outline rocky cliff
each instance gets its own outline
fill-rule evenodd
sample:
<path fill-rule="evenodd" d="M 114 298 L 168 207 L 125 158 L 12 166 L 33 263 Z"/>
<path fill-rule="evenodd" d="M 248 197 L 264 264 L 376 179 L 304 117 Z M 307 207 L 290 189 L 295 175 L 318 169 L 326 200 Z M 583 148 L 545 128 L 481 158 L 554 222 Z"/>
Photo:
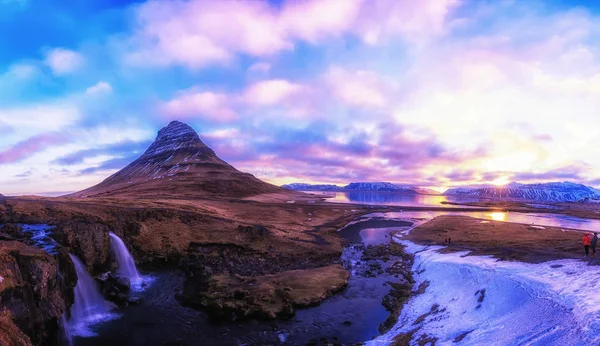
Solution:
<path fill-rule="evenodd" d="M 75 270 L 66 253 L 61 253 L 55 258 L 41 250 L 16 241 L 0 241 L 0 344 L 4 346 L 20 345 L 59 345 L 59 325 L 61 317 L 73 303 L 73 289 L 77 281 Z"/>

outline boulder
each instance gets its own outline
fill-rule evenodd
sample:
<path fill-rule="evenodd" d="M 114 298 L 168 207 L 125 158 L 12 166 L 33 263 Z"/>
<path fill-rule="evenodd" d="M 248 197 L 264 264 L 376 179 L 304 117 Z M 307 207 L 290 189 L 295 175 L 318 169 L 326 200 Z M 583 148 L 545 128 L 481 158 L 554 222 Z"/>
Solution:
<path fill-rule="evenodd" d="M 101 274 L 97 279 L 102 293 L 106 299 L 120 306 L 126 306 L 130 303 L 129 294 L 131 287 L 131 283 L 129 278 L 123 277 L 119 277 L 113 276 L 110 272 Z"/>
<path fill-rule="evenodd" d="M 129 292 L 131 288 L 131 282 L 129 278 L 125 277 L 118 277 L 116 281 L 116 285 L 120 290 L 125 292 Z"/>

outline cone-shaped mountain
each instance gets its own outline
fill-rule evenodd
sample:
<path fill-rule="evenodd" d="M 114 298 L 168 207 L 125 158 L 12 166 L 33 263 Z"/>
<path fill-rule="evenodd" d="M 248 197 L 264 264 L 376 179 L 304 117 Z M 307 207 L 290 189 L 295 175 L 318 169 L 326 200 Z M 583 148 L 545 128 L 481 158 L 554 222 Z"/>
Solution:
<path fill-rule="evenodd" d="M 113 196 L 155 198 L 175 198 L 182 197 L 200 198 L 209 196 L 236 197 L 243 197 L 258 194 L 282 191 L 282 189 L 262 181 L 250 174 L 239 171 L 221 159 L 206 145 L 202 141 L 196 132 L 187 124 L 177 121 L 173 121 L 167 126 L 160 130 L 156 139 L 141 157 L 131 163 L 99 184 L 74 194 L 69 197 L 93 197 Z"/>

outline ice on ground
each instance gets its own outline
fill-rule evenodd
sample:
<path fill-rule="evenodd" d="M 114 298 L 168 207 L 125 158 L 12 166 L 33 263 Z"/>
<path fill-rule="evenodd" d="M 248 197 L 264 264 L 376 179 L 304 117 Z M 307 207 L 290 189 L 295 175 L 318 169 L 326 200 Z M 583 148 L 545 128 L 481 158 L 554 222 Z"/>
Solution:
<path fill-rule="evenodd" d="M 430 282 L 425 293 L 411 298 L 402 311 L 397 325 L 388 333 L 368 343 L 370 345 L 389 345 L 398 334 L 407 333 L 417 329 L 413 336 L 413 342 L 425 335 L 438 339 L 436 345 L 557 345 L 600 344 L 600 266 L 591 266 L 586 262 L 574 260 L 561 260 L 535 264 L 499 261 L 489 256 L 466 256 L 466 252 L 443 254 L 437 252 L 441 247 L 426 247 L 406 241 L 400 241 L 406 246 L 406 250 L 415 254 L 414 272 L 417 286 L 426 281 Z"/>

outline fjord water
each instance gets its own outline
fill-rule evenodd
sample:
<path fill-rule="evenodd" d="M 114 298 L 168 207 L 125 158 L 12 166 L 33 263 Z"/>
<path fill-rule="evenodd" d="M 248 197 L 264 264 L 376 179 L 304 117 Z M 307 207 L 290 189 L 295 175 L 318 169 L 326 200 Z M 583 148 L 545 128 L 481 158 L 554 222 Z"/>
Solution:
<path fill-rule="evenodd" d="M 69 322 L 69 327 L 71 335 L 88 336 L 96 335 L 88 328 L 93 324 L 112 319 L 117 316 L 111 313 L 112 308 L 111 304 L 104 300 L 95 281 L 87 271 L 85 266 L 80 259 L 71 254 L 69 255 L 74 263 L 78 280 L 75 289 L 75 297 L 73 306 L 71 308 L 71 318 Z"/>
<path fill-rule="evenodd" d="M 448 204 L 442 206 L 442 202 L 469 202 L 478 201 L 478 199 L 472 197 L 433 195 L 411 194 L 388 192 L 366 191 L 332 192 L 321 192 L 307 191 L 307 193 L 315 194 L 322 194 L 329 197 L 326 201 L 334 203 L 351 203 L 371 205 L 409 206 L 461 207 Z"/>
<path fill-rule="evenodd" d="M 430 219 L 442 215 L 462 215 L 487 220 L 531 224 L 542 226 L 567 228 L 594 231 L 600 232 L 600 220 L 580 218 L 556 213 L 533 213 L 501 212 L 491 211 L 486 212 L 458 211 L 421 211 L 395 212 L 380 214 L 379 216 L 392 219 L 403 218 L 425 218 Z M 473 197 L 453 196 L 404 194 L 388 192 L 366 191 L 356 191 L 354 192 L 328 192 L 319 194 L 328 196 L 326 202 L 337 203 L 352 203 L 370 205 L 392 206 L 462 208 L 466 207 L 461 205 L 441 204 L 443 202 L 459 202 L 464 203 L 482 200 Z M 552 209 L 545 205 L 536 205 L 545 209 Z"/>
<path fill-rule="evenodd" d="M 110 241 L 110 245 L 112 253 L 118 265 L 118 276 L 123 277 L 129 278 L 133 286 L 142 284 L 142 278 L 138 271 L 133 258 L 127 248 L 122 239 L 115 234 L 109 231 Z"/>
<path fill-rule="evenodd" d="M 529 213 L 507 212 L 487 211 L 483 212 L 459 211 L 405 211 L 401 212 L 391 212 L 370 214 L 370 217 L 379 217 L 393 220 L 398 219 L 431 219 L 438 216 L 445 215 L 450 215 L 467 216 L 484 220 L 483 222 L 490 221 L 511 222 L 516 223 L 531 224 L 543 227 L 554 227 L 592 231 L 596 231 L 600 232 L 600 220 L 594 219 L 588 219 L 553 213 Z"/>

